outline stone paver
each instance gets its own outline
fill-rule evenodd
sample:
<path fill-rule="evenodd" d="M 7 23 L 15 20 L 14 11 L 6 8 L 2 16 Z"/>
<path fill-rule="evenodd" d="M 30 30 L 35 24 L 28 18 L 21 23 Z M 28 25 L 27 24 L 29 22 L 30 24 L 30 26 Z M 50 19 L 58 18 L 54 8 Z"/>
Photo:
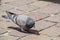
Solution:
<path fill-rule="evenodd" d="M 55 26 L 60 27 L 60 23 L 59 23 Z"/>
<path fill-rule="evenodd" d="M 9 10 L 15 7 L 5 4 L 2 4 L 0 7 L 0 9 L 6 11 L 7 10 Z"/>
<path fill-rule="evenodd" d="M 49 16 L 48 14 L 44 13 L 35 12 L 31 12 L 27 14 L 25 14 L 31 17 L 36 21 L 36 20 L 40 20 Z"/>
<path fill-rule="evenodd" d="M 7 30 L 2 28 L 0 28 L 0 35 L 1 35 L 7 32 Z"/>
<path fill-rule="evenodd" d="M 55 37 L 59 35 L 60 35 L 60 28 L 56 27 L 57 26 L 53 26 L 51 27 L 40 32 L 40 33 L 48 36 Z"/>
<path fill-rule="evenodd" d="M 40 7 L 36 7 L 32 5 L 22 5 L 21 7 L 20 2 L 21 1 L 17 2 L 19 1 L 16 1 L 17 3 L 12 2 L 12 4 L 9 4 L 9 3 L 5 5 L 9 5 L 9 6 L 17 8 L 18 10 L 22 10 L 27 12 L 30 11 L 34 10 L 35 9 L 39 8 Z"/>
<path fill-rule="evenodd" d="M 41 8 L 49 5 L 50 4 L 52 3 L 50 2 L 51 3 L 44 1 L 38 1 L 31 4 L 32 5 L 33 5 L 37 7 L 40 7 Z"/>
<path fill-rule="evenodd" d="M 30 3 L 37 1 L 38 0 L 15 0 L 13 1 L 5 4 L 8 4 L 16 6 L 20 5 L 20 6 Z"/>
<path fill-rule="evenodd" d="M 21 11 L 28 12 L 39 8 L 31 5 L 30 5 L 18 6 L 20 5 L 16 6 L 18 10 L 23 10 Z"/>
<path fill-rule="evenodd" d="M 51 38 L 54 40 L 60 40 L 60 37 L 54 37 L 56 38 Z"/>
<path fill-rule="evenodd" d="M 38 35 L 40 36 L 34 35 L 31 35 L 27 36 L 23 38 L 19 39 L 20 40 L 33 40 L 31 39 L 36 40 L 52 40 L 50 38 L 44 35 Z"/>
<path fill-rule="evenodd" d="M 2 5 L 0 7 L 0 40 L 60 40 L 60 17 L 59 19 L 60 15 L 60 4 L 52 3 L 53 2 L 44 1 L 40 0 L 42 1 L 34 0 L 2 0 Z M 12 22 L 12 21 L 8 19 L 4 19 L 2 16 L 2 15 L 6 15 L 6 11 L 5 13 L 6 9 L 8 11 L 10 11 L 17 14 L 23 14 L 27 15 L 31 17 L 35 20 L 36 24 L 35 23 L 35 28 L 31 28 L 34 30 L 40 31 L 39 34 L 41 35 L 35 35 L 27 33 L 20 32 L 19 28 L 20 30 L 19 26 L 18 26 Z M 10 29 L 7 27 L 12 27 Z M 17 28 L 18 28 L 18 29 L 17 30 Z"/>
<path fill-rule="evenodd" d="M 11 2 L 16 0 L 2 0 L 1 3 L 3 4 L 7 2 Z"/>
<path fill-rule="evenodd" d="M 18 26 L 11 21 L 8 20 L 4 21 L 6 20 L 0 22 L 0 28 L 8 29 L 9 26 L 18 27 Z"/>
<path fill-rule="evenodd" d="M 26 12 L 19 10 L 17 8 L 13 8 L 9 10 L 11 12 L 17 14 L 26 14 Z"/>
<path fill-rule="evenodd" d="M 22 6 L 23 5 L 30 3 L 37 1 L 38 0 L 15 0 L 6 4 L 18 5 Z"/>
<path fill-rule="evenodd" d="M 54 3 L 47 5 L 49 6 L 43 7 L 41 8 L 33 11 L 33 12 L 37 12 L 44 13 L 51 15 L 54 14 L 58 14 L 60 11 L 60 5 L 58 4 L 52 4 Z"/>
<path fill-rule="evenodd" d="M 0 40 L 17 40 L 18 38 L 19 37 L 7 36 L 0 36 Z"/>
<path fill-rule="evenodd" d="M 0 9 L 0 17 L 2 17 L 2 15 L 6 15 L 6 12 Z"/>
<path fill-rule="evenodd" d="M 60 20 L 59 16 L 60 18 L 60 14 L 56 15 L 55 15 L 45 19 L 46 20 L 47 20 L 55 22 L 59 22 L 60 24 Z"/>
<path fill-rule="evenodd" d="M 7 30 L 9 31 L 8 34 L 12 36 L 20 37 L 20 38 L 24 37 L 28 35 L 27 33 L 23 33 L 19 31 L 15 30 Z"/>
<path fill-rule="evenodd" d="M 3 3 L 0 7 L 0 8 L 3 12 L 5 15 L 7 13 L 4 11 L 10 11 L 14 13 L 21 14 L 26 12 L 18 10 L 18 8 L 10 5 L 4 4 Z M 4 12 L 5 12 L 6 13 L 4 13 Z M 2 14 L 2 13 L 1 12 L 1 14 Z"/>
<path fill-rule="evenodd" d="M 39 30 L 46 29 L 53 25 L 55 25 L 55 23 L 43 21 L 44 20 L 36 22 L 35 27 L 34 29 Z"/>

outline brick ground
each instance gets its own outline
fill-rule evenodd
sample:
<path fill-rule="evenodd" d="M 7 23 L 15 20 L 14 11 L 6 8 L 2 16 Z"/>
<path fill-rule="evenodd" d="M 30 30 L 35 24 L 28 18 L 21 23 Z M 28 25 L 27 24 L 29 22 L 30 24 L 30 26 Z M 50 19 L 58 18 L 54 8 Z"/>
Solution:
<path fill-rule="evenodd" d="M 0 5 L 0 40 L 60 40 L 60 4 L 55 3 L 46 1 L 30 0 L 2 0 L 2 5 Z M 8 19 L 4 19 L 2 16 L 2 15 L 6 15 L 6 11 L 5 13 L 6 9 L 8 11 L 10 11 L 17 14 L 23 14 L 27 15 L 31 17 L 35 20 L 36 24 L 35 23 L 35 28 L 31 28 L 34 30 L 36 31 L 34 32 L 39 31 L 39 34 L 41 35 L 36 35 L 36 33 L 23 33 L 17 30 L 17 27 L 19 30 L 19 26 L 18 26 L 12 22 L 12 21 Z M 13 29 L 7 28 L 9 27 L 13 27 Z M 14 30 L 14 28 L 15 28 L 15 29 Z M 32 32 L 33 32 L 33 31 L 32 30 Z"/>

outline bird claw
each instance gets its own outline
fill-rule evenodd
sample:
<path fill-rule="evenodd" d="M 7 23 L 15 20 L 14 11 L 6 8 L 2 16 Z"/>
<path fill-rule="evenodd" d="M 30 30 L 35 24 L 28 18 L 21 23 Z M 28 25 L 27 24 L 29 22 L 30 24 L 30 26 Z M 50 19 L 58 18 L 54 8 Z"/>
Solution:
<path fill-rule="evenodd" d="M 28 31 L 21 28 L 21 32 L 27 33 Z"/>

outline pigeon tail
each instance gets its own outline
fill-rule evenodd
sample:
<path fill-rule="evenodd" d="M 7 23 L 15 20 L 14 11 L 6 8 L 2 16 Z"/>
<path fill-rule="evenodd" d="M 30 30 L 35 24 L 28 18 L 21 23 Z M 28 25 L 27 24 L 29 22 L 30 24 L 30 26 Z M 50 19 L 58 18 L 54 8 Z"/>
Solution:
<path fill-rule="evenodd" d="M 9 18 L 9 19 L 13 20 L 16 15 L 17 14 L 7 11 L 6 10 L 7 15 Z"/>

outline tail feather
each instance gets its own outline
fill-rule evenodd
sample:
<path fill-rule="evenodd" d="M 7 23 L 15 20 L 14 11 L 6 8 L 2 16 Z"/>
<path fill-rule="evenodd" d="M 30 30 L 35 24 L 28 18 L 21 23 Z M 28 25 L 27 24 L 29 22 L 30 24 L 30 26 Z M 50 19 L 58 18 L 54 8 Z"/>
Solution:
<path fill-rule="evenodd" d="M 2 15 L 3 18 L 8 19 L 10 18 L 6 15 Z"/>
<path fill-rule="evenodd" d="M 9 18 L 10 19 L 14 18 L 12 17 L 15 16 L 16 16 L 16 14 L 8 11 L 6 11 L 7 15 Z"/>
<path fill-rule="evenodd" d="M 6 10 L 7 15 L 15 15 L 17 14 L 7 11 Z"/>

